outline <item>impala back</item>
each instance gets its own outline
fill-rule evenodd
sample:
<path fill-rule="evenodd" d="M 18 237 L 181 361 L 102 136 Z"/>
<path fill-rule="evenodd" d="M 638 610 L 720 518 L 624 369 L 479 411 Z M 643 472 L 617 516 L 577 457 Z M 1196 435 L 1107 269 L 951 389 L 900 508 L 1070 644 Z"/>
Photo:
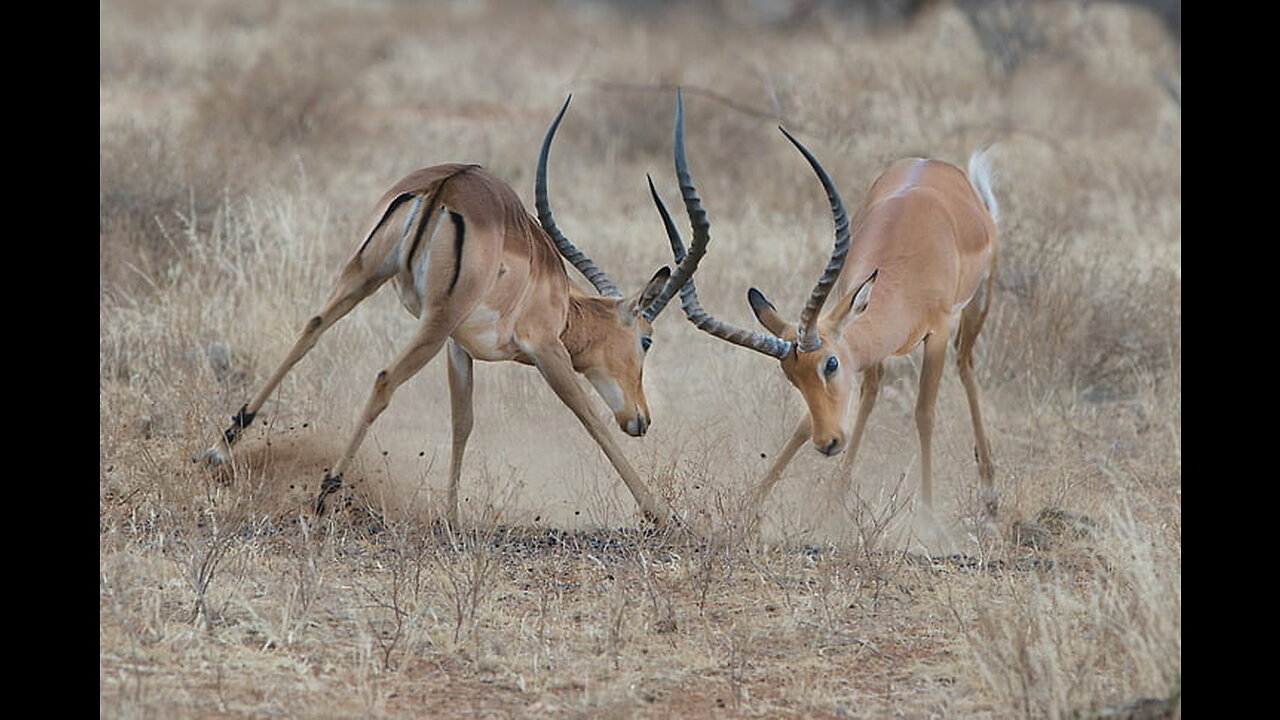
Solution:
<path fill-rule="evenodd" d="M 852 247 L 832 296 L 843 298 L 878 269 L 873 299 L 865 311 L 851 322 L 844 335 L 857 338 L 858 355 L 865 358 L 907 354 L 934 327 L 938 327 L 967 304 L 987 275 L 995 249 L 996 229 L 989 211 L 962 170 L 946 162 L 922 159 L 906 159 L 895 162 L 876 180 L 852 222 Z"/>

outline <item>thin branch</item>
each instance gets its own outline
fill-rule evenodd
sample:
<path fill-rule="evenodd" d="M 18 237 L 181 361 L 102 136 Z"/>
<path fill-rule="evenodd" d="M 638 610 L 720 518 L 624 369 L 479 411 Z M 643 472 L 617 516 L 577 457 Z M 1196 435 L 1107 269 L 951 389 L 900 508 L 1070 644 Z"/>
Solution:
<path fill-rule="evenodd" d="M 784 117 L 779 113 L 772 110 L 759 108 L 741 103 L 728 96 L 709 89 L 684 84 L 664 83 L 637 83 L 606 81 L 594 81 L 591 85 L 600 90 L 614 92 L 652 92 L 673 93 L 678 87 L 684 94 L 702 96 L 749 116 L 783 124 L 798 132 L 803 132 L 804 126 Z"/>

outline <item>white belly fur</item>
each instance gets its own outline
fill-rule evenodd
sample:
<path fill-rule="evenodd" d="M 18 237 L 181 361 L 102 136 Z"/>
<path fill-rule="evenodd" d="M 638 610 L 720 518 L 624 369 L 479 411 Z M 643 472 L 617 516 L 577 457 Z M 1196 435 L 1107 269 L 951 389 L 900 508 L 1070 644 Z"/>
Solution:
<path fill-rule="evenodd" d="M 480 305 L 456 328 L 451 337 L 474 358 L 486 361 L 501 361 L 513 359 L 519 350 L 508 337 L 499 337 L 499 313 L 484 305 Z"/>

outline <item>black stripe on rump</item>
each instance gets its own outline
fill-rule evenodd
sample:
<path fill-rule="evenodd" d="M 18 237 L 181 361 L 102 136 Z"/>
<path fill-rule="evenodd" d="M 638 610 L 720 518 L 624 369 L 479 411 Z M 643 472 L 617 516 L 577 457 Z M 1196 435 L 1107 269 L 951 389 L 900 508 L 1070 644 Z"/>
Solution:
<path fill-rule="evenodd" d="M 371 231 L 367 234 L 358 251 L 357 255 L 363 254 L 369 243 L 372 239 L 382 228 L 386 222 L 400 205 L 415 195 L 407 193 L 400 195 L 391 201 L 387 209 L 379 219 Z"/>
<path fill-rule="evenodd" d="M 416 225 L 415 232 L 407 252 L 404 256 L 407 270 L 412 266 L 413 259 L 420 245 L 426 230 L 436 212 L 440 200 L 440 196 L 444 183 L 450 178 L 447 178 L 431 193 L 427 208 Z"/>
<path fill-rule="evenodd" d="M 451 294 L 458 281 L 462 264 L 462 254 L 465 237 L 465 222 L 463 216 L 456 212 L 450 210 L 450 216 L 453 222 L 455 229 L 455 265 L 451 282 L 448 289 L 448 294 Z"/>

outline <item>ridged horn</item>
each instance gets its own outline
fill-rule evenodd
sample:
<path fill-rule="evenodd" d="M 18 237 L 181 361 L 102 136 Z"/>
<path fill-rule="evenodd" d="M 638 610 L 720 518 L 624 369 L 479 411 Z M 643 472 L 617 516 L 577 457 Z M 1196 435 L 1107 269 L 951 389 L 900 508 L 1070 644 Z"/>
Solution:
<path fill-rule="evenodd" d="M 835 228 L 835 239 L 833 251 L 823 274 L 815 286 L 806 305 L 802 311 L 797 329 L 798 335 L 798 351 L 809 352 L 818 349 L 822 344 L 816 328 L 816 321 L 830 291 L 841 272 L 850 247 L 850 230 L 848 217 L 843 203 L 830 177 L 816 158 L 805 146 L 780 125 L 779 129 L 805 157 L 817 175 L 827 194 L 833 216 Z"/>
<path fill-rule="evenodd" d="M 688 255 L 681 236 L 676 225 L 656 189 L 651 177 L 646 174 L 651 195 L 663 221 L 669 240 L 674 260 L 678 266 L 684 262 Z M 680 289 L 681 301 L 687 315 L 691 308 L 700 308 L 693 279 L 691 277 Z M 654 317 L 662 310 L 661 306 L 656 307 L 658 303 L 656 299 L 646 312 L 646 318 L 653 322 L 647 311 L 651 310 Z M 663 307 L 670 297 L 663 301 Z"/>
<path fill-rule="evenodd" d="M 662 291 L 643 312 L 644 317 L 651 323 L 679 289 L 681 294 L 682 304 L 688 308 L 689 298 L 697 306 L 696 290 L 693 284 L 692 277 L 705 253 L 709 236 L 704 233 L 701 244 L 695 232 L 695 242 L 687 253 L 674 223 L 657 193 L 651 177 L 647 176 L 651 193 L 661 215 L 670 241 L 677 266 Z M 683 118 L 682 93 L 677 88 L 676 115 L 673 143 L 678 175 L 683 165 L 686 179 L 688 174 L 684 159 Z M 705 225 L 705 213 L 698 204 L 698 209 Z M 690 190 L 697 205 L 698 199 L 690 183 Z"/>
<path fill-rule="evenodd" d="M 704 311 L 700 305 L 691 275 L 709 242 L 709 222 L 691 178 L 686 161 L 683 134 L 683 106 L 681 94 L 678 89 L 677 98 L 674 146 L 675 167 L 682 195 L 693 230 L 693 241 L 687 254 L 677 228 L 650 179 L 651 194 L 665 225 L 675 259 L 679 266 L 677 272 L 688 265 L 688 280 L 680 286 L 674 284 L 679 280 L 674 272 L 668 287 L 680 287 L 682 306 L 689 321 L 703 331 L 723 340 L 781 359 L 791 352 L 792 343 L 773 336 L 737 328 L 714 318 Z"/>
<path fill-rule="evenodd" d="M 546 169 L 551 143 L 572 97 L 570 94 L 547 131 L 542 144 L 536 172 L 535 189 L 535 203 L 541 225 L 552 239 L 561 255 L 586 277 L 602 296 L 611 297 L 622 297 L 617 287 L 603 270 L 598 267 L 591 259 L 569 241 L 557 227 L 548 201 L 547 190 Z"/>

